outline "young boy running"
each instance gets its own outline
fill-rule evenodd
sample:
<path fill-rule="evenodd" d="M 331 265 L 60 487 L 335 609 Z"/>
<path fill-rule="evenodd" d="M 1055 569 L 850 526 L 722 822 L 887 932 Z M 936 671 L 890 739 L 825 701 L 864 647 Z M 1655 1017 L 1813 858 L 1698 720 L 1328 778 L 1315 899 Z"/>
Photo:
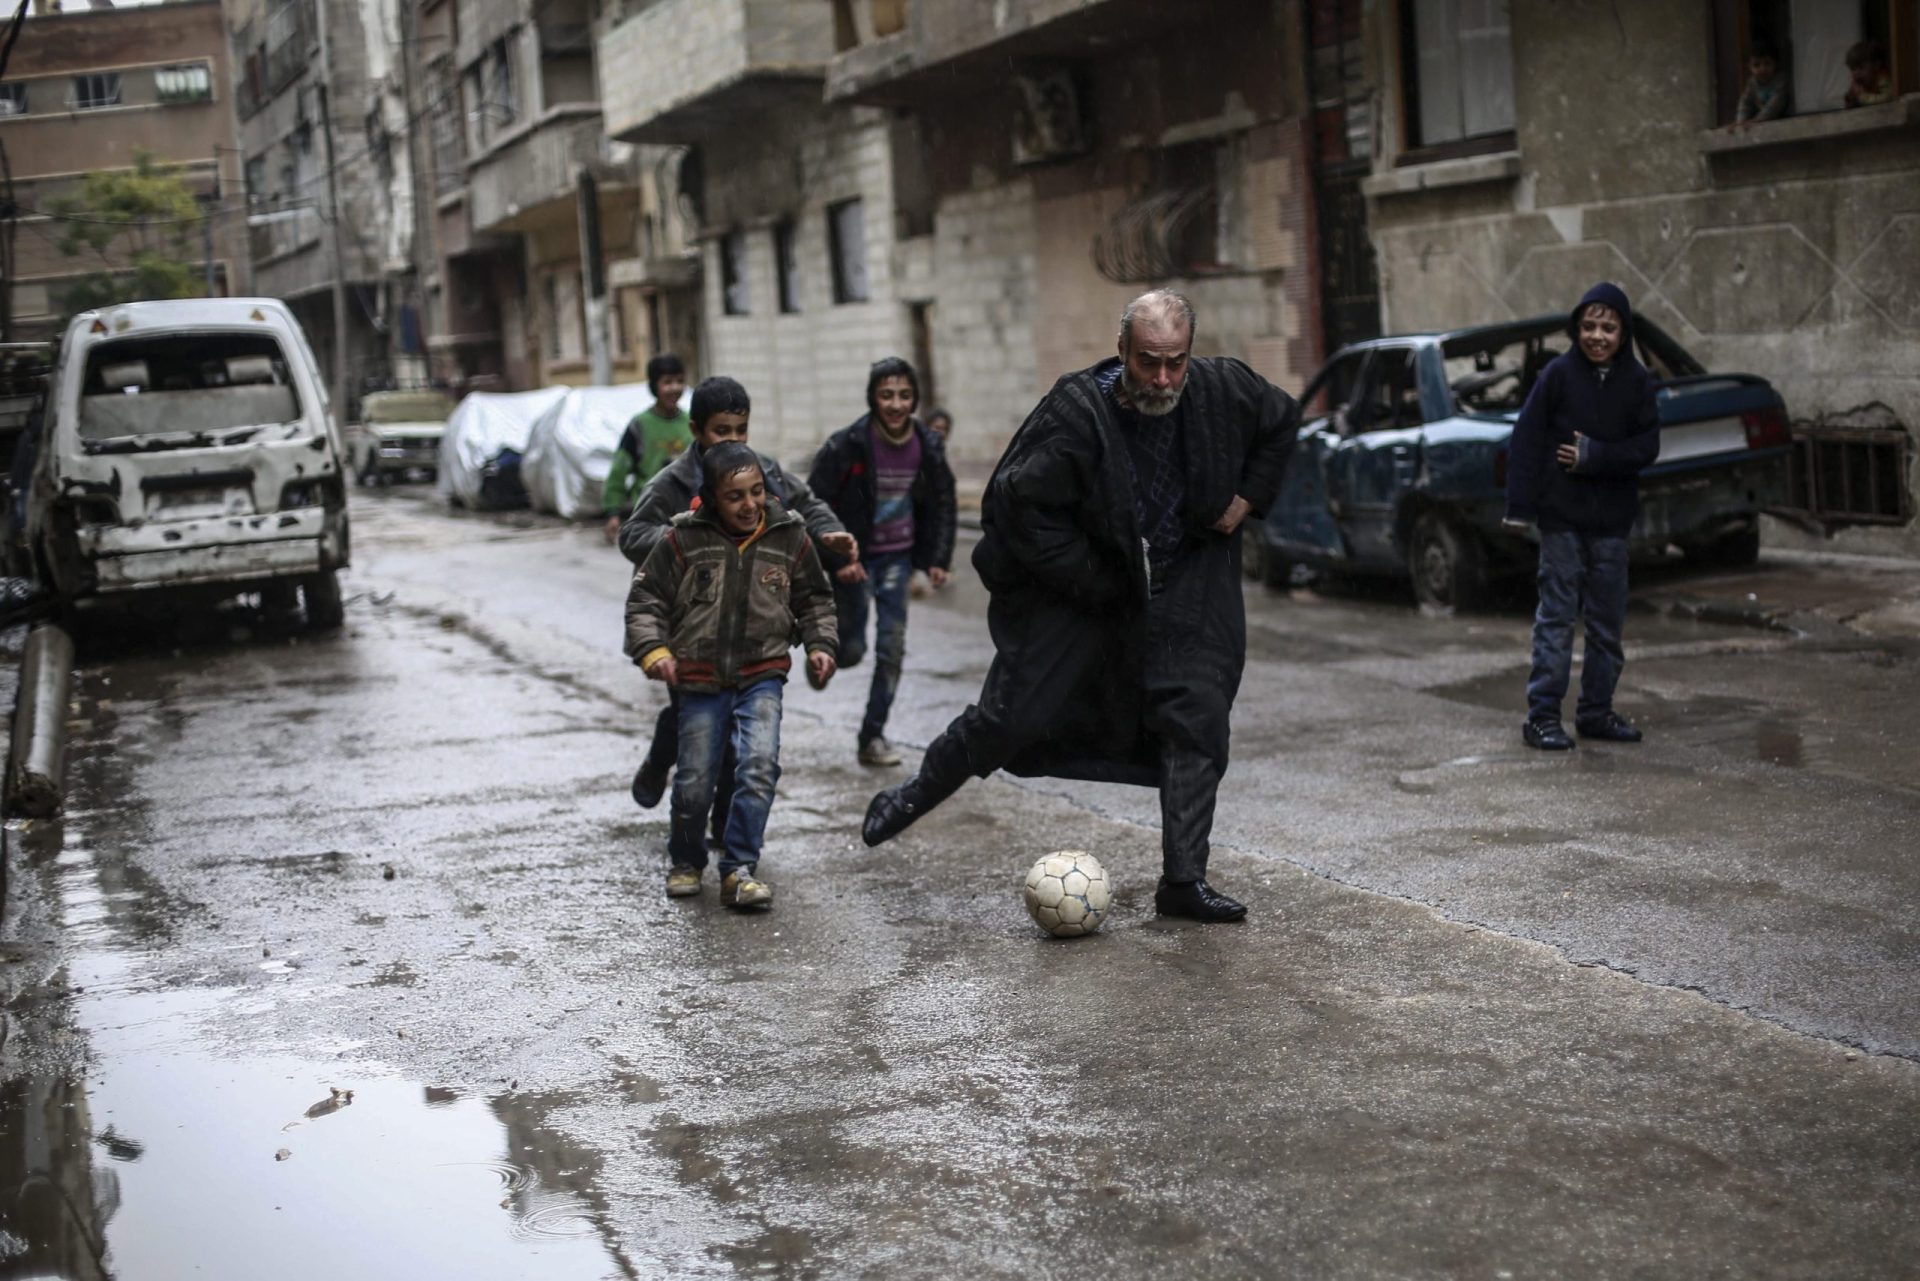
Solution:
<path fill-rule="evenodd" d="M 831 589 L 802 519 L 770 498 L 758 455 L 742 444 L 724 443 L 704 451 L 700 506 L 679 516 L 633 576 L 626 611 L 626 652 L 653 678 L 678 691 L 679 748 L 672 803 L 666 893 L 676 897 L 698 894 L 708 856 L 702 835 L 728 743 L 737 761 L 719 868 L 722 904 L 739 909 L 768 909 L 774 892 L 757 874 L 764 832 L 777 781 L 782 694 L 796 630 L 805 644 L 808 679 L 823 688 L 835 670 L 836 629 Z"/>
<path fill-rule="evenodd" d="M 650 480 L 618 534 L 619 549 L 635 566 L 642 565 L 669 528 L 674 517 L 689 510 L 702 485 L 702 463 L 705 451 L 723 442 L 747 443 L 750 427 L 751 400 L 745 388 L 733 378 L 718 376 L 706 379 L 694 389 L 689 410 L 694 444 Z M 775 459 L 756 453 L 769 495 L 804 520 L 806 529 L 820 549 L 834 556 L 858 559 L 858 545 L 829 507 L 813 495 L 802 479 L 786 474 Z M 677 707 L 672 700 L 659 714 L 649 752 L 633 778 L 632 794 L 639 807 L 651 809 L 662 799 L 677 756 Z M 730 773 L 723 771 L 715 816 L 715 840 L 719 844 L 725 819 Z"/>
<path fill-rule="evenodd" d="M 865 713 L 857 738 L 857 759 L 864 765 L 885 767 L 902 763 L 884 732 L 903 667 L 910 582 L 915 569 L 925 571 L 935 589 L 946 584 L 955 538 L 955 484 L 940 437 L 914 421 L 920 387 L 912 365 L 892 356 L 872 365 L 867 388 L 867 413 L 829 438 L 816 456 L 809 478 L 815 492 L 834 510 L 859 542 L 859 559 L 855 563 L 834 564 L 842 653 L 849 668 L 863 657 L 869 602 L 875 610 L 875 666 Z"/>
<path fill-rule="evenodd" d="M 610 543 L 617 537 L 622 520 L 632 509 L 639 493 L 648 482 L 693 442 L 687 416 L 678 405 L 688 383 L 684 363 L 678 355 L 663 352 L 647 361 L 647 380 L 656 403 L 631 419 L 612 458 L 603 491 L 603 511 L 606 516 L 605 534 Z"/>
<path fill-rule="evenodd" d="M 1584 619 L 1587 639 L 1575 726 L 1581 737 L 1638 743 L 1643 733 L 1613 711 L 1613 698 L 1624 663 L 1622 636 L 1628 593 L 1628 536 L 1638 512 L 1638 473 L 1656 459 L 1661 445 L 1654 379 L 1632 352 L 1632 312 L 1624 291 L 1606 282 L 1590 288 L 1572 314 L 1568 329 L 1574 348 L 1548 363 L 1530 392 L 1511 437 L 1506 523 L 1539 526 L 1538 596 L 1523 739 L 1530 747 L 1557 752 L 1575 747 L 1562 724 L 1562 704 L 1569 687 L 1575 621 Z"/>

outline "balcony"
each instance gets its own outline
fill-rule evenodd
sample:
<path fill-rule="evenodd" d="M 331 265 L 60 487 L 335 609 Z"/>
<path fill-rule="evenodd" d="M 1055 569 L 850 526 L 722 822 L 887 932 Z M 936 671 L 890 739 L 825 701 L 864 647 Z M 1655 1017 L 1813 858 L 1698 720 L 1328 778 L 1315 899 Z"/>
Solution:
<path fill-rule="evenodd" d="M 630 142 L 693 143 L 730 126 L 765 117 L 798 103 L 817 104 L 834 41 L 833 7 L 818 0 L 664 0 L 614 28 L 601 40 L 599 66 L 635 69 L 633 74 L 606 77 L 603 95 L 608 135 Z"/>
<path fill-rule="evenodd" d="M 899 0 L 839 0 L 844 14 L 838 50 L 828 66 L 824 96 L 827 101 L 901 106 L 935 93 L 972 92 L 982 72 L 1004 71 L 1006 59 L 1080 58 L 1114 44 L 1151 39 L 1158 32 L 1194 21 L 1194 0 L 1000 0 L 995 5 L 949 3 L 944 0 L 912 0 L 901 23 L 898 13 Z M 1216 13 L 1205 21 L 1224 22 Z"/>
<path fill-rule="evenodd" d="M 537 119 L 504 134 L 491 147 L 468 162 L 467 214 L 472 232 L 529 232 L 545 222 L 572 217 L 579 168 L 586 165 L 607 186 L 631 186 L 623 144 L 611 142 L 603 132 L 599 107 L 581 104 L 553 107 Z"/>

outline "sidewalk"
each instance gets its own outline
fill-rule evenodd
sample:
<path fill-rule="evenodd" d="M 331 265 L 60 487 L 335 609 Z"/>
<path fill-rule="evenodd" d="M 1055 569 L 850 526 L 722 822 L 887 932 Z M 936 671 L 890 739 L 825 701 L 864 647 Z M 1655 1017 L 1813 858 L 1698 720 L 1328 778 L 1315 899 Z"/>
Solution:
<path fill-rule="evenodd" d="M 1781 550 L 1765 550 L 1754 568 L 1710 574 L 1680 568 L 1637 571 L 1633 597 L 1636 606 L 1664 613 L 1816 638 L 1920 637 L 1920 560 Z"/>

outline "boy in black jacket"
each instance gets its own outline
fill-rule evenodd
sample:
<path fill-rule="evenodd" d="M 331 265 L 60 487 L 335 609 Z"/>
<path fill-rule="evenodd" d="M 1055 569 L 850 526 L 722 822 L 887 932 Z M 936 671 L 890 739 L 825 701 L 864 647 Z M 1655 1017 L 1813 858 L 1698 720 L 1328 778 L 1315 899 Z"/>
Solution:
<path fill-rule="evenodd" d="M 1603 282 L 1588 291 L 1573 312 L 1568 330 L 1575 346 L 1549 363 L 1532 388 L 1513 432 L 1507 490 L 1507 524 L 1539 527 L 1538 607 L 1533 632 L 1525 743 L 1552 752 L 1574 747 L 1561 721 L 1561 708 L 1568 689 L 1576 619 L 1585 620 L 1586 645 L 1575 726 L 1581 736 L 1619 742 L 1640 742 L 1641 732 L 1613 711 L 1612 700 L 1624 662 L 1622 635 L 1628 592 L 1628 535 L 1638 513 L 1638 473 L 1656 459 L 1661 445 L 1653 378 L 1632 352 L 1632 312 L 1623 290 Z"/>
<path fill-rule="evenodd" d="M 947 581 L 956 528 L 955 484 L 940 438 L 912 417 L 920 396 L 917 376 L 910 363 L 892 356 L 872 365 L 867 390 L 868 412 L 829 438 L 816 456 L 808 481 L 814 493 L 836 513 L 859 543 L 858 561 L 834 569 L 841 665 L 850 668 L 863 656 L 870 599 L 875 610 L 875 669 L 857 744 L 859 762 L 871 766 L 898 766 L 902 759 L 883 734 L 903 666 L 909 589 L 914 570 L 925 570 L 936 589 Z"/>

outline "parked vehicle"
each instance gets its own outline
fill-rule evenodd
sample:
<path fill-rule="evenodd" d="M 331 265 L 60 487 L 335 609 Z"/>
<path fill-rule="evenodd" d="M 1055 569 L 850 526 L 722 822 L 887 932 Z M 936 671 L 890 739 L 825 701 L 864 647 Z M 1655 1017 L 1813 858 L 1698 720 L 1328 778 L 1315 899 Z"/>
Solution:
<path fill-rule="evenodd" d="M 27 539 L 42 580 L 64 604 L 190 587 L 259 590 L 266 599 L 290 604 L 297 588 L 311 626 L 336 627 L 343 619 L 337 572 L 349 563 L 344 453 L 314 357 L 296 320 L 280 301 L 260 299 L 199 299 L 132 303 L 80 314 L 70 323 L 60 349 L 27 501 Z"/>
<path fill-rule="evenodd" d="M 354 474 L 363 485 L 381 484 L 391 477 L 402 477 L 418 469 L 431 481 L 437 476 L 441 440 L 454 403 L 441 391 L 427 389 L 371 392 L 362 397 L 361 421 L 350 426 L 347 433 Z"/>
<path fill-rule="evenodd" d="M 1410 578 L 1423 606 L 1467 609 L 1481 602 L 1496 576 L 1531 569 L 1537 536 L 1503 529 L 1507 459 L 1512 427 L 1540 370 L 1569 345 L 1564 314 L 1440 333 L 1382 338 L 1344 347 L 1318 372 L 1302 399 L 1304 419 L 1282 491 L 1259 530 L 1255 571 L 1271 585 L 1288 583 L 1296 566 Z M 1759 512 L 1786 500 L 1790 433 L 1782 399 L 1766 379 L 1750 374 L 1710 374 L 1671 337 L 1637 314 L 1632 340 L 1656 381 L 1663 444 L 1657 462 L 1641 475 L 1641 512 L 1630 539 L 1642 553 L 1677 546 L 1690 557 L 1716 564 L 1749 564 L 1759 555 Z"/>

